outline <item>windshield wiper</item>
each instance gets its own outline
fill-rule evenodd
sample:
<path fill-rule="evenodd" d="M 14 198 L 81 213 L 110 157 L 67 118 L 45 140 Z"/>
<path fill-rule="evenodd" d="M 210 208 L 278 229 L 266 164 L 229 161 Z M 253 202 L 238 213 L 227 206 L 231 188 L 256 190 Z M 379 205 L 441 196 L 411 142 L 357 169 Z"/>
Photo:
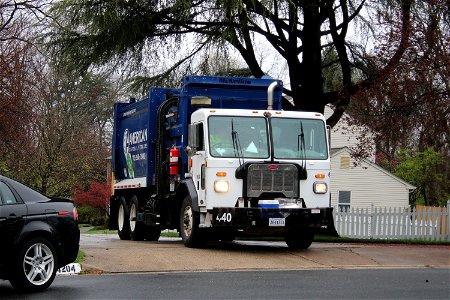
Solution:
<path fill-rule="evenodd" d="M 234 122 L 232 118 L 231 120 L 232 138 L 233 146 L 235 157 L 238 157 L 239 161 L 239 163 L 241 166 L 244 162 L 244 157 L 242 152 L 242 148 L 240 144 L 238 133 L 238 132 L 234 130 Z M 242 164 L 241 161 L 241 157 L 242 159 Z"/>
<path fill-rule="evenodd" d="M 304 171 L 306 166 L 306 161 L 305 140 L 303 126 L 301 120 L 300 122 L 300 133 L 298 136 L 298 147 L 297 151 L 299 152 L 301 162 L 301 166 Z"/>

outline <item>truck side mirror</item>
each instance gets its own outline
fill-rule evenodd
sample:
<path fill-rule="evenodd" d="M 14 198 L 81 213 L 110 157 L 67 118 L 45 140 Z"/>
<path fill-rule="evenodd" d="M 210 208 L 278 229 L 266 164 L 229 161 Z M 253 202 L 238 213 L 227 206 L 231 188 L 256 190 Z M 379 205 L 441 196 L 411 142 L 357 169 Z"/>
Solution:
<path fill-rule="evenodd" d="M 203 125 L 203 123 L 198 123 L 196 124 L 190 124 L 188 130 L 188 145 L 196 151 L 199 151 L 204 150 Z"/>

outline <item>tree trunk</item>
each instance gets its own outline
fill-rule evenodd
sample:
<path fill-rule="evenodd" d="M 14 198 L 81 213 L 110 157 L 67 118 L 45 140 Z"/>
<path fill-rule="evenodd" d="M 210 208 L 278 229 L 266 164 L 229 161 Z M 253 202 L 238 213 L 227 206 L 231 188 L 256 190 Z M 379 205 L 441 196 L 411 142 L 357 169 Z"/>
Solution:
<path fill-rule="evenodd" d="M 290 74 L 291 82 L 298 82 L 299 86 L 292 87 L 294 101 L 297 110 L 310 111 L 324 113 L 324 104 L 322 100 L 323 96 L 323 85 L 324 81 L 321 70 L 322 66 L 321 51 L 321 35 L 320 30 L 321 24 L 319 6 L 319 0 L 317 0 L 303 2 L 304 19 L 304 23 L 302 39 L 303 54 L 300 71 L 296 71 Z M 299 80 L 292 80 L 295 78 L 299 78 Z"/>

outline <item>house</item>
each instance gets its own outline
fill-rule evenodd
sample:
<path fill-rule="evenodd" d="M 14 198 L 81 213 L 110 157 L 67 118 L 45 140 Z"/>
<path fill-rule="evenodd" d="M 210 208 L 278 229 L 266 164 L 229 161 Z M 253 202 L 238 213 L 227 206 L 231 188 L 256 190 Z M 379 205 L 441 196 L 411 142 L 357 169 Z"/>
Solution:
<path fill-rule="evenodd" d="M 353 207 L 358 208 L 369 208 L 373 205 L 376 207 L 409 207 L 409 194 L 415 187 L 399 178 L 367 159 L 361 159 L 355 160 L 351 155 L 351 150 L 347 147 L 335 148 L 331 150 L 331 188 L 331 206 L 341 210 Z"/>
<path fill-rule="evenodd" d="M 352 154 L 361 140 L 362 136 L 366 139 L 372 136 L 367 128 L 358 127 L 347 122 L 350 117 L 347 114 L 331 131 L 331 172 L 330 183 L 331 197 L 330 202 L 332 206 L 339 209 L 358 208 L 383 207 L 409 207 L 409 194 L 415 187 L 399 178 L 375 164 L 375 146 L 373 141 L 368 146 L 372 154 L 365 158 L 355 159 Z M 325 111 L 325 116 L 328 117 L 332 114 L 331 108 L 327 107 Z"/>

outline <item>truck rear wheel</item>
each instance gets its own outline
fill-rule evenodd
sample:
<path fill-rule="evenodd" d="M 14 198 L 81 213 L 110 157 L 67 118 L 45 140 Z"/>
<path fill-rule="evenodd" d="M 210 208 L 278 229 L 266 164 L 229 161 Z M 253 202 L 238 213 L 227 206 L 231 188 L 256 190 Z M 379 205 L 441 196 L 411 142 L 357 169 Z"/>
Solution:
<path fill-rule="evenodd" d="M 306 249 L 310 247 L 314 238 L 314 234 L 315 233 L 310 230 L 304 229 L 303 230 L 291 231 L 287 232 L 285 236 L 285 241 L 289 248 L 296 249 Z"/>
<path fill-rule="evenodd" d="M 119 236 L 121 240 L 129 240 L 130 238 L 130 233 L 129 212 L 127 204 L 124 197 L 121 197 L 119 201 L 119 207 L 117 215 L 118 233 Z"/>
<path fill-rule="evenodd" d="M 201 245 L 203 241 L 200 234 L 199 225 L 199 214 L 193 210 L 192 205 L 192 200 L 190 196 L 186 196 L 183 201 L 181 209 L 180 220 L 180 230 L 181 236 L 185 246 L 192 248 L 197 247 Z"/>
<path fill-rule="evenodd" d="M 133 195 L 130 202 L 130 215 L 129 220 L 130 232 L 130 236 L 132 240 L 136 241 L 140 241 L 144 239 L 144 226 L 145 226 L 142 222 L 138 222 L 137 218 L 139 209 L 139 202 L 136 196 L 134 195 Z"/>

